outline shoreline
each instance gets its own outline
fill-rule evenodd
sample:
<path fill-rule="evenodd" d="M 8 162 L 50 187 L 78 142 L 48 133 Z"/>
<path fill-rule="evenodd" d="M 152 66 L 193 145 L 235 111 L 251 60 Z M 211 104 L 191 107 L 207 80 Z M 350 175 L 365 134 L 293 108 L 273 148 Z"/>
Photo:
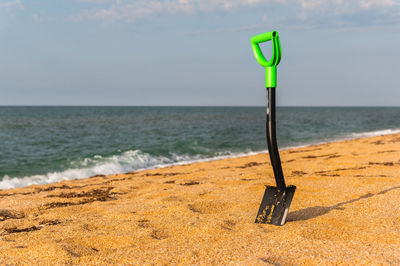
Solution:
<path fill-rule="evenodd" d="M 400 264 L 400 225 L 399 221 L 400 205 L 400 133 L 390 135 L 353 139 L 281 151 L 282 166 L 288 184 L 297 186 L 286 225 L 280 226 L 254 224 L 254 220 L 266 185 L 274 183 L 272 170 L 266 153 L 126 173 L 59 182 L 0 191 L 0 263 L 17 264 L 93 264 L 97 263 L 118 264 L 226 264 L 230 263 L 259 265 L 278 264 Z"/>
<path fill-rule="evenodd" d="M 56 180 L 51 182 L 33 181 L 30 180 L 42 178 L 54 179 L 52 176 L 56 175 L 61 176 L 66 172 L 71 171 L 79 171 L 86 170 L 86 168 L 71 168 L 61 171 L 49 172 L 45 174 L 34 175 L 22 177 L 10 177 L 6 174 L 0 181 L 0 191 L 10 189 L 30 186 L 31 185 L 45 185 L 64 181 L 88 178 L 97 175 L 109 175 L 122 174 L 134 171 L 142 171 L 160 169 L 167 167 L 191 164 L 232 158 L 236 158 L 261 154 L 268 153 L 268 150 L 264 150 L 258 151 L 242 152 L 229 155 L 213 156 L 215 157 L 196 159 L 164 164 L 153 165 L 153 166 L 125 171 L 118 171 L 110 173 L 94 173 L 91 175 L 82 175 L 82 177 L 68 178 L 55 178 Z M 391 135 L 400 133 L 400 129 L 384 129 L 382 130 L 370 131 L 358 133 L 352 133 L 349 135 L 344 136 L 325 141 L 317 141 L 306 144 L 301 144 L 297 146 L 291 146 L 280 148 L 280 151 L 303 148 L 311 146 L 320 145 L 350 140 L 354 140 L 372 137 Z M 14 185 L 20 183 L 25 181 L 26 185 Z M 6 185 L 11 182 L 14 186 Z"/>

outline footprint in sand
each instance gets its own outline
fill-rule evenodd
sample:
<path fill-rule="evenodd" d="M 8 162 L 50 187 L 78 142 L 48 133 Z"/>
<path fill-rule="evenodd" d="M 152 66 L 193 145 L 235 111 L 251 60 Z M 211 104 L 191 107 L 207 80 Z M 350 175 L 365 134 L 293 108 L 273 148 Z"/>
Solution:
<path fill-rule="evenodd" d="M 218 201 L 197 201 L 191 204 L 188 204 L 188 207 L 191 211 L 196 212 L 203 214 L 209 214 L 222 212 L 227 209 L 228 205 L 227 203 Z"/>
<path fill-rule="evenodd" d="M 92 255 L 98 252 L 100 250 L 95 247 L 90 247 L 78 244 L 72 241 L 73 240 L 65 239 L 67 240 L 63 240 L 60 244 L 61 248 L 70 256 L 75 257 L 79 257 Z"/>
<path fill-rule="evenodd" d="M 291 176 L 301 176 L 299 177 L 306 175 L 307 173 L 303 171 L 292 171 Z"/>
<path fill-rule="evenodd" d="M 179 185 L 186 186 L 199 185 L 200 183 L 201 182 L 193 181 L 189 181 L 181 184 Z"/>
<path fill-rule="evenodd" d="M 140 219 L 142 220 L 138 220 L 138 226 L 142 228 L 149 228 L 150 226 L 149 222 L 151 221 L 147 219 Z"/>
<path fill-rule="evenodd" d="M 238 166 L 237 168 L 243 168 L 243 169 L 247 168 L 261 165 L 265 164 L 264 162 L 262 163 L 255 162 L 251 162 L 249 163 L 248 163 L 242 166 Z"/>
<path fill-rule="evenodd" d="M 168 238 L 169 236 L 166 230 L 164 229 L 160 229 L 154 228 L 148 219 L 140 219 L 142 220 L 138 220 L 138 226 L 141 228 L 147 229 L 151 229 L 150 237 L 154 239 L 160 240 Z"/>
<path fill-rule="evenodd" d="M 23 212 L 19 211 L 4 209 L 2 210 L 0 210 L 0 221 L 4 221 L 10 219 L 21 219 L 25 217 L 25 214 Z"/>
<path fill-rule="evenodd" d="M 62 221 L 57 219 L 53 220 L 48 220 L 46 219 L 39 222 L 40 225 L 46 225 L 48 226 L 61 224 L 62 222 Z"/>
<path fill-rule="evenodd" d="M 229 231 L 234 231 L 234 228 L 236 224 L 236 222 L 232 220 L 226 220 L 220 225 L 222 229 Z"/>
<path fill-rule="evenodd" d="M 40 230 L 42 229 L 42 226 L 30 226 L 28 227 L 20 228 L 14 227 L 4 228 L 4 230 L 6 233 L 7 234 L 19 233 L 26 232 L 30 232 Z"/>
<path fill-rule="evenodd" d="M 165 230 L 161 229 L 153 229 L 153 230 L 150 235 L 153 238 L 159 240 L 165 239 L 169 237 L 168 233 Z"/>
<path fill-rule="evenodd" d="M 367 164 L 372 165 L 378 165 L 389 166 L 393 166 L 396 164 L 393 162 L 370 162 Z"/>

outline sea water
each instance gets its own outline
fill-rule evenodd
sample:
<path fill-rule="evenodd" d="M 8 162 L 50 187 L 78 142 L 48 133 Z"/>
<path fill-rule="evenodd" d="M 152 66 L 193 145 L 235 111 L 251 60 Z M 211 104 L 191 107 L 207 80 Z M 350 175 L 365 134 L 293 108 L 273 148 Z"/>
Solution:
<path fill-rule="evenodd" d="M 0 189 L 55 182 L 65 180 L 88 177 L 93 175 L 118 173 L 197 161 L 236 156 L 266 151 L 265 128 L 265 108 L 261 107 L 0 107 Z M 278 144 L 281 149 L 345 139 L 394 133 L 400 132 L 400 107 L 277 107 Z"/>

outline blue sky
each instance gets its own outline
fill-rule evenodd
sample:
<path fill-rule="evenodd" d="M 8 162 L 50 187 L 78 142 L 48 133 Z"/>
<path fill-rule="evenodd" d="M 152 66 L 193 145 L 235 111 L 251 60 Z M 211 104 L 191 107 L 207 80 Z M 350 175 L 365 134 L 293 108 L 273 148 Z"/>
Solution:
<path fill-rule="evenodd" d="M 251 50 L 250 41 L 251 36 L 276 29 L 279 33 L 283 52 L 282 60 L 278 68 L 278 105 L 290 106 L 400 106 L 400 0 L 230 0 L 69 0 L 50 1 L 0 0 L 0 105 L 259 105 L 265 105 L 264 70 L 255 60 Z M 267 58 L 272 50 L 267 43 L 263 48 Z"/>

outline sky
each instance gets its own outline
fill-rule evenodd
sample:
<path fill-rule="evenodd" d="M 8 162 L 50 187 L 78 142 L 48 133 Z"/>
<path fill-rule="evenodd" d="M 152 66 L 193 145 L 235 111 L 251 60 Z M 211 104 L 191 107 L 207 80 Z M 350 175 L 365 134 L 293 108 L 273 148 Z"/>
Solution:
<path fill-rule="evenodd" d="M 277 104 L 281 106 L 400 106 L 400 0 L 175 0 L 39 0 L 35 1 L 15 0 L 0 0 L 0 105 L 71 105 L 210 106 L 265 106 L 265 71 L 255 60 L 249 39 L 254 35 L 274 30 L 278 30 L 282 48 L 282 59 L 278 67 Z M 267 59 L 272 53 L 271 42 L 261 45 Z"/>

